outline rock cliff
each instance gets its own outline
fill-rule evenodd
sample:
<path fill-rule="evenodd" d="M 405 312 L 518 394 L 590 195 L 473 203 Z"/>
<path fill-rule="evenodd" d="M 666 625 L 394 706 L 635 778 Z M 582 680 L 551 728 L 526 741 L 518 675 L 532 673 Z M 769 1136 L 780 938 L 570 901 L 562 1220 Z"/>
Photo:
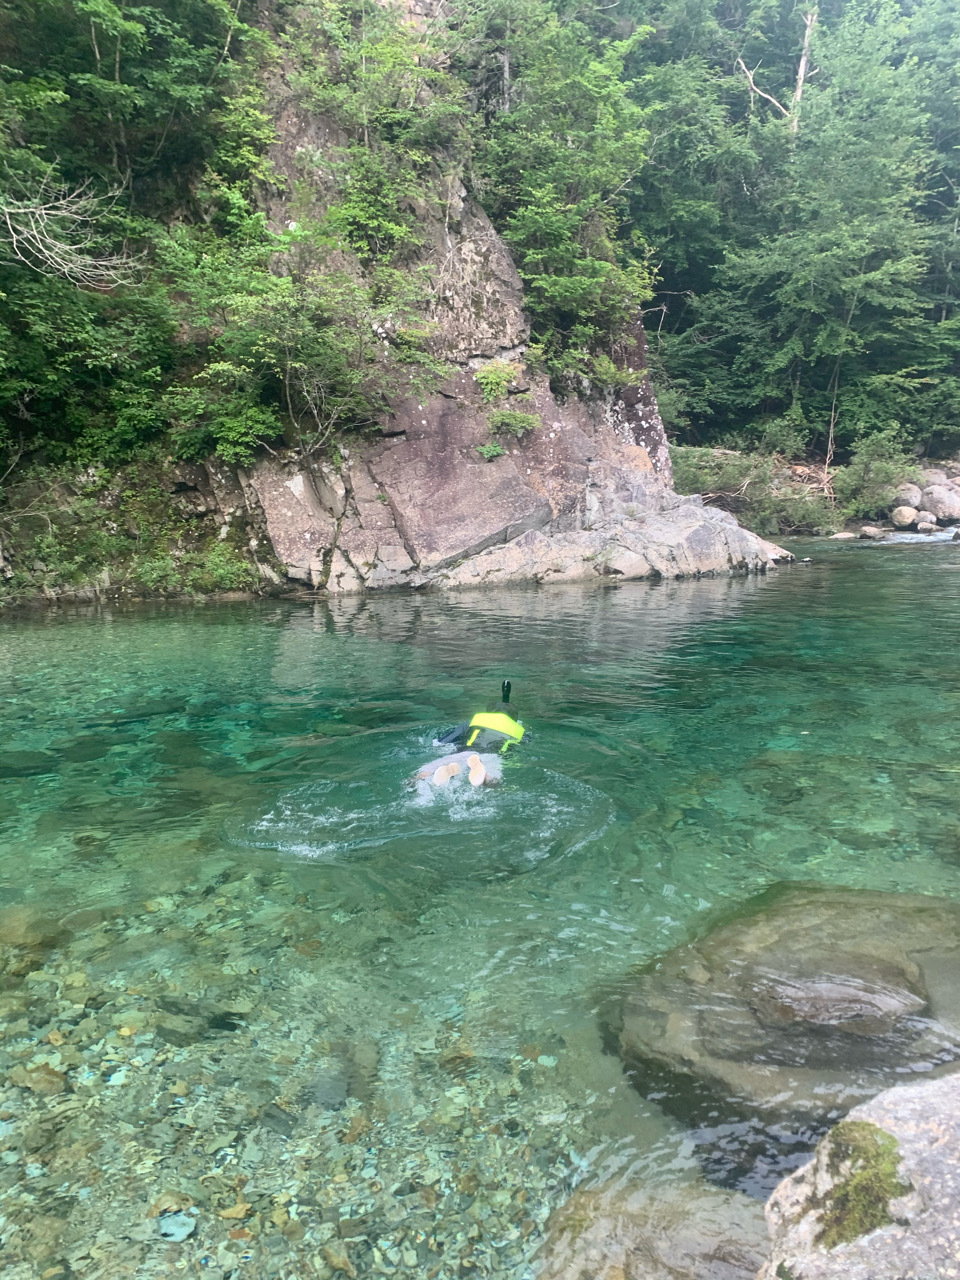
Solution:
<path fill-rule="evenodd" d="M 217 463 L 207 466 L 211 487 L 231 516 L 243 514 L 264 530 L 287 577 L 336 594 L 390 586 L 464 586 L 506 582 L 677 577 L 767 569 L 787 554 L 739 527 L 731 516 L 692 497 L 680 497 L 669 487 L 669 457 L 652 396 L 634 407 L 616 399 L 557 403 L 543 379 L 530 379 L 525 404 L 534 407 L 543 425 L 488 462 L 476 450 L 489 439 L 485 407 L 471 368 L 463 368 L 432 398 L 397 405 L 380 438 L 343 452 L 341 466 L 265 457 L 233 481 Z"/>
<path fill-rule="evenodd" d="M 265 456 L 249 471 L 227 482 L 222 466 L 209 467 L 213 494 L 228 490 L 235 520 L 241 493 L 247 518 L 267 535 L 288 578 L 334 594 L 390 586 L 463 586 L 478 583 L 689 575 L 765 569 L 787 555 L 740 528 L 725 514 L 673 493 L 667 440 L 645 368 L 645 342 L 641 322 L 611 355 L 621 375 L 619 391 L 601 394 L 586 386 L 560 403 L 543 376 L 531 376 L 523 364 L 529 332 L 521 280 L 505 244 L 459 179 L 438 173 L 408 208 L 418 227 L 407 265 L 423 283 L 422 314 L 431 327 L 429 346 L 449 372 L 431 394 L 392 402 L 375 435 L 341 451 L 336 468 L 315 458 Z M 269 108 L 278 134 L 270 156 L 274 180 L 263 187 L 262 205 L 274 229 L 288 228 L 304 217 L 321 220 L 333 196 L 336 155 L 347 140 L 335 121 L 316 110 L 298 89 L 297 67 L 278 66 L 269 85 Z M 407 16 L 415 26 L 430 19 L 433 0 L 408 0 Z M 362 276 L 364 265 L 341 245 L 337 265 Z M 494 410 L 515 430 L 491 435 Z M 484 374 L 492 367 L 502 382 L 494 395 Z"/>

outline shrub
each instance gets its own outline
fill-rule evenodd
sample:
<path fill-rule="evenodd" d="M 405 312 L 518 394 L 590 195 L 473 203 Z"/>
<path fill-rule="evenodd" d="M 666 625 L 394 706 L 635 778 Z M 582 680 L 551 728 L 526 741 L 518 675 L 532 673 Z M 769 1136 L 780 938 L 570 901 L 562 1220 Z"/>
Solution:
<path fill-rule="evenodd" d="M 513 410 L 500 409 L 490 413 L 487 420 L 491 434 L 511 436 L 519 440 L 540 425 L 539 415 Z"/>
<path fill-rule="evenodd" d="M 256 568 L 234 548 L 223 542 L 218 542 L 201 554 L 186 574 L 186 584 L 189 590 L 201 592 L 243 590 L 255 587 L 259 580 Z"/>
<path fill-rule="evenodd" d="M 491 461 L 497 457 L 503 456 L 506 452 L 505 448 L 501 445 L 497 443 L 490 443 L 476 446 L 477 452 L 483 457 L 485 461 Z"/>
<path fill-rule="evenodd" d="M 837 469 L 832 483 L 843 518 L 875 517 L 885 513 L 894 501 L 896 485 L 916 476 L 916 470 L 913 457 L 906 452 L 903 433 L 897 424 L 891 424 L 888 428 L 870 435 L 863 436 L 854 449 L 849 464 Z"/>
<path fill-rule="evenodd" d="M 150 591 L 181 591 L 184 585 L 180 567 L 171 555 L 159 555 L 145 558 L 135 561 L 131 568 L 131 577 L 136 584 Z"/>
<path fill-rule="evenodd" d="M 763 536 L 780 533 L 831 533 L 838 526 L 838 515 L 826 495 L 812 486 L 790 481 L 783 459 L 773 456 L 741 453 L 729 450 L 675 445 L 671 450 L 675 487 L 678 493 L 699 493 L 711 504 L 732 512 L 749 529 Z"/>
<path fill-rule="evenodd" d="M 474 378 L 480 388 L 484 403 L 495 403 L 506 395 L 509 386 L 515 382 L 520 375 L 521 369 L 518 364 L 501 360 L 494 360 L 478 369 L 474 374 Z"/>

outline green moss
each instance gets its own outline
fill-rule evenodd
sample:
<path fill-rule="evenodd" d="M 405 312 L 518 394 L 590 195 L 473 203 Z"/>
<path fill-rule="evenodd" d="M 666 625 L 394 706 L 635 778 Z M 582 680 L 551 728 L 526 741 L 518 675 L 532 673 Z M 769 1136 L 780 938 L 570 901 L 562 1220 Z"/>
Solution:
<path fill-rule="evenodd" d="M 829 1170 L 838 1181 L 819 1206 L 822 1211 L 822 1224 L 816 1243 L 827 1249 L 852 1241 L 894 1221 L 889 1209 L 889 1201 L 910 1191 L 910 1186 L 901 1180 L 898 1170 L 900 1156 L 898 1143 L 894 1137 L 875 1125 L 861 1121 L 844 1121 L 837 1125 L 825 1140 L 829 1144 L 827 1157 Z"/>
<path fill-rule="evenodd" d="M 261 576 L 246 547 L 249 531 L 244 524 L 229 529 L 225 537 L 212 515 L 187 515 L 168 490 L 169 478 L 164 463 L 144 460 L 120 469 L 77 477 L 70 469 L 39 468 L 9 492 L 10 502 L 0 507 L 0 541 L 3 545 L 4 567 L 0 577 L 0 605 L 40 593 L 93 589 L 126 595 L 204 593 L 258 589 Z"/>

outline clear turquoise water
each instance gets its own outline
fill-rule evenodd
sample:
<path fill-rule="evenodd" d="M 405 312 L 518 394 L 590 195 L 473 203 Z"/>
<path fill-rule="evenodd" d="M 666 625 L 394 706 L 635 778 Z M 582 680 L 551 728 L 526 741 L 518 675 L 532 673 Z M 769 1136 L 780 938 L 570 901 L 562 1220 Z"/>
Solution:
<path fill-rule="evenodd" d="M 814 548 L 815 561 L 758 579 L 426 596 L 400 595 L 311 604 L 167 605 L 23 615 L 0 621 L 0 899 L 44 918 L 47 938 L 10 951 L 2 1000 L 4 1069 L 54 1072 L 48 1092 L 11 1083 L 0 1095 L 0 1165 L 8 1273 L 17 1280 L 64 1261 L 75 1275 L 332 1275 L 342 1246 L 359 1274 L 529 1275 L 546 1217 L 576 1182 L 612 1173 L 659 1182 L 696 1176 L 687 1133 L 628 1088 L 596 1035 L 597 1002 L 636 964 L 688 937 L 711 913 L 781 879 L 960 896 L 960 546 Z M 505 676 L 531 736 L 497 790 L 432 797 L 404 785 L 416 765 L 432 757 L 431 736 L 494 696 Z M 197 1225 L 185 1244 L 163 1242 L 148 1211 L 163 1192 L 180 1195 Z"/>

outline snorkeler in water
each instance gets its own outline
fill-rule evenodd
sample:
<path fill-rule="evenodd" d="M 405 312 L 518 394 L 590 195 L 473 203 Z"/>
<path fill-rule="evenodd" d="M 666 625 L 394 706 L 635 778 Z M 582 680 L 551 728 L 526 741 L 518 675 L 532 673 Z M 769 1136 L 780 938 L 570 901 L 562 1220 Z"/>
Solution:
<path fill-rule="evenodd" d="M 460 724 L 440 735 L 436 740 L 441 745 L 456 744 L 459 748 L 474 747 L 479 751 L 504 754 L 510 746 L 520 742 L 524 735 L 523 725 L 514 715 L 515 708 L 510 707 L 511 681 L 503 680 L 500 700 L 490 704 L 487 710 L 475 714 L 471 720 Z"/>
<path fill-rule="evenodd" d="M 511 683 L 505 679 L 502 683 L 500 700 L 490 704 L 487 710 L 476 713 L 471 719 L 448 730 L 435 739 L 438 745 L 457 747 L 456 754 L 432 763 L 417 773 L 417 778 L 430 778 L 435 785 L 443 785 L 467 768 L 471 786 L 494 785 L 501 780 L 502 773 L 499 759 L 514 745 L 522 741 L 525 732 L 523 724 L 515 717 L 515 708 L 510 706 Z"/>

